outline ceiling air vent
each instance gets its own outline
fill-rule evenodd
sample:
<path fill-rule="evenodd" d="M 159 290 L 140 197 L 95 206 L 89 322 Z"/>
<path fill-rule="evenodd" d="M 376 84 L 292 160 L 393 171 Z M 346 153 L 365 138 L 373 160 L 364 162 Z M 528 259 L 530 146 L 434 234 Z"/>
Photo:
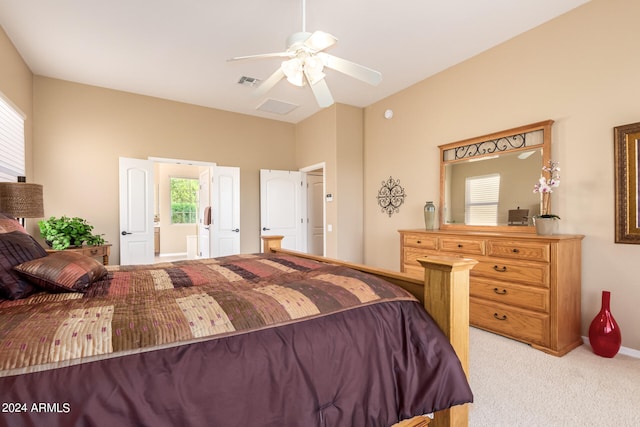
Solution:
<path fill-rule="evenodd" d="M 261 104 L 257 108 L 257 110 L 270 113 L 274 113 L 284 115 L 289 113 L 298 107 L 298 105 L 285 102 L 273 99 L 267 99 Z"/>
<path fill-rule="evenodd" d="M 257 86 L 260 81 L 259 79 L 251 77 L 245 76 L 243 76 L 239 79 L 238 84 L 239 84 L 251 87 L 253 87 Z"/>

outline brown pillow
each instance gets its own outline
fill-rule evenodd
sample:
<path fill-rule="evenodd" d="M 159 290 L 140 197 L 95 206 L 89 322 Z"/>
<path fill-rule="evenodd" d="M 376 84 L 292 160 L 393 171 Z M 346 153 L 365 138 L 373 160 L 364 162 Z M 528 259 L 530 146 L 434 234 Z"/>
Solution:
<path fill-rule="evenodd" d="M 5 214 L 0 213 L 0 233 L 7 233 L 15 231 L 19 231 L 25 234 L 28 234 L 22 225 L 14 218 Z"/>
<path fill-rule="evenodd" d="M 76 252 L 67 252 L 64 251 L 52 253 L 45 257 L 23 263 L 14 267 L 15 270 L 33 283 L 42 288 L 51 292 L 84 292 L 95 281 L 99 280 L 107 274 L 106 268 L 95 259 Z"/>
<path fill-rule="evenodd" d="M 35 292 L 37 289 L 33 284 L 21 277 L 12 268 L 21 263 L 46 256 L 47 254 L 44 248 L 37 243 L 33 237 L 18 229 L 14 231 L 6 232 L 0 232 L 0 296 L 12 300 L 23 298 Z"/>

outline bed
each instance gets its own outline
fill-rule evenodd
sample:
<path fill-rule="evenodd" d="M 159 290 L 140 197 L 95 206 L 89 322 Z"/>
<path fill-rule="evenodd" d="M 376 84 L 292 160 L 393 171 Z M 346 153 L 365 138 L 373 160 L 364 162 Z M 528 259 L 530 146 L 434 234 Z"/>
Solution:
<path fill-rule="evenodd" d="M 425 277 L 435 296 L 425 295 L 423 283 L 399 274 L 279 249 L 280 236 L 266 238 L 263 253 L 141 266 L 103 266 L 91 258 L 66 253 L 42 254 L 32 236 L 0 217 L 0 259 L 3 299 L 0 303 L 0 389 L 2 393 L 0 426 L 327 426 L 388 426 L 413 417 L 434 412 L 436 425 L 465 425 L 465 404 L 473 400 L 465 372 L 468 319 L 465 325 L 465 275 L 473 262 L 463 260 L 423 260 L 427 268 Z M 424 309 L 431 306 L 433 320 Z"/>

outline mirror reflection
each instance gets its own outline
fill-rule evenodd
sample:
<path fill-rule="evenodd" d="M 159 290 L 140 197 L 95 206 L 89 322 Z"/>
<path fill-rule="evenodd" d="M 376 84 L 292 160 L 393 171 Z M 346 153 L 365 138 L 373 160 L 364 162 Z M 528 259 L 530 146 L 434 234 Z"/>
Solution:
<path fill-rule="evenodd" d="M 539 178 L 543 161 L 541 148 L 479 158 L 445 165 L 445 192 L 443 218 L 445 224 L 457 224 L 486 226 L 505 225 L 531 225 L 530 218 L 540 213 L 540 201 L 539 194 L 533 193 L 533 186 Z M 521 212 L 509 218 L 509 210 L 528 210 L 528 213 Z"/>

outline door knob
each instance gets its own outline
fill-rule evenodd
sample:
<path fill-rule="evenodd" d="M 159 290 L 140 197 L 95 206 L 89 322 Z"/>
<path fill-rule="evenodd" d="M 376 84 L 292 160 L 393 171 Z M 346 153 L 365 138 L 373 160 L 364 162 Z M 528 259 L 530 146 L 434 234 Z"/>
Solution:
<path fill-rule="evenodd" d="M 236 232 L 239 232 L 240 231 L 239 228 L 237 228 L 230 231 Z"/>
<path fill-rule="evenodd" d="M 133 234 L 132 233 L 124 231 L 123 231 L 120 233 L 124 236 L 129 234 Z"/>
<path fill-rule="evenodd" d="M 265 231 L 271 230 L 269 228 L 265 227 L 263 227 L 262 230 Z"/>

